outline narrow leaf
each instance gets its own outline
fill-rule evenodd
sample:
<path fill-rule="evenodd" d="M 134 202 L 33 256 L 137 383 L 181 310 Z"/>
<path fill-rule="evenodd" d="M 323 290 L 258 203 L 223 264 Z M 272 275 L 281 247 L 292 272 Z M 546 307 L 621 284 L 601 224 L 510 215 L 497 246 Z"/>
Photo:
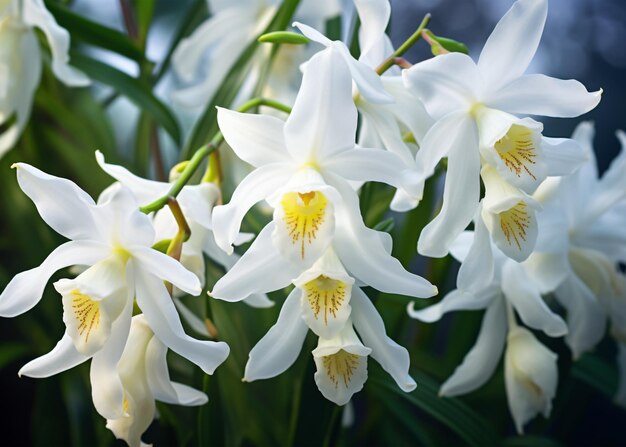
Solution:
<path fill-rule="evenodd" d="M 74 12 L 57 2 L 46 1 L 46 6 L 55 17 L 60 26 L 67 29 L 73 38 L 98 47 L 106 49 L 138 62 L 144 60 L 144 55 L 140 48 L 132 42 L 127 35 L 88 19 Z"/>
<path fill-rule="evenodd" d="M 83 71 L 93 79 L 108 85 L 114 88 L 120 93 L 124 95 L 141 109 L 147 113 L 164 128 L 178 145 L 181 139 L 181 135 L 178 123 L 171 111 L 152 93 L 151 88 L 148 84 L 100 61 L 78 53 L 72 53 L 72 60 L 75 66 Z"/>

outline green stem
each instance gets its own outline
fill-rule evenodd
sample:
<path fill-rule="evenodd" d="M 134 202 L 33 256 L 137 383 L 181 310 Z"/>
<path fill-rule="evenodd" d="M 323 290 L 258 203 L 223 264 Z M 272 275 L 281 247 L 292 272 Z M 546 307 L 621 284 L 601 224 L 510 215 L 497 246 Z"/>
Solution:
<path fill-rule="evenodd" d="M 157 211 L 167 205 L 170 198 L 175 198 L 189 181 L 205 158 L 218 148 L 223 141 L 223 137 L 222 133 L 218 131 L 211 141 L 207 144 L 196 150 L 194 154 L 178 179 L 172 185 L 168 193 L 149 204 L 140 208 L 140 211 L 146 214 Z M 291 113 L 291 107 L 276 101 L 265 98 L 260 97 L 249 100 L 236 110 L 243 113 L 260 106 L 267 106 L 287 113 Z"/>
<path fill-rule="evenodd" d="M 329 447 L 331 441 L 334 428 L 336 421 L 340 413 L 342 407 L 336 406 L 333 409 L 326 434 L 323 443 L 323 447 Z"/>
<path fill-rule="evenodd" d="M 412 35 L 390 56 L 382 63 L 376 68 L 376 72 L 381 75 L 394 65 L 396 58 L 399 58 L 405 54 L 422 36 L 422 32 L 428 24 L 431 18 L 431 14 L 426 14 L 416 31 Z"/>
<path fill-rule="evenodd" d="M 294 393 L 292 403 L 290 423 L 287 446 L 292 446 L 294 445 L 297 428 L 297 423 L 298 423 L 302 392 L 302 378 L 295 379 L 294 388 Z"/>

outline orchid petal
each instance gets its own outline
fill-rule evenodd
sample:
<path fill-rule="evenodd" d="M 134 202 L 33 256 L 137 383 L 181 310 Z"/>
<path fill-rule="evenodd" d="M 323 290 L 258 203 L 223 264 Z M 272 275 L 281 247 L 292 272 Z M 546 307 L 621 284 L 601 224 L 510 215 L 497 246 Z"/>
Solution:
<path fill-rule="evenodd" d="M 96 205 L 91 197 L 74 183 L 66 179 L 50 175 L 34 167 L 24 163 L 17 163 L 12 166 L 16 169 L 18 182 L 21 189 L 33 202 L 43 220 L 58 233 L 69 239 L 93 239 L 97 234 L 93 211 Z"/>
<path fill-rule="evenodd" d="M 255 167 L 257 167 L 271 163 L 282 163 L 288 155 L 285 145 L 284 128 L 285 122 L 273 116 L 241 113 L 218 107 L 217 118 L 218 124 L 224 138 L 239 158 Z"/>
<path fill-rule="evenodd" d="M 501 19 L 488 39 L 482 51 L 477 65 L 484 77 L 486 85 L 493 89 L 506 84 L 519 76 L 523 75 L 535 54 L 538 47 L 547 17 L 548 7 L 548 0 L 520 0 L 515 2 L 508 12 Z"/>
<path fill-rule="evenodd" d="M 313 160 L 323 160 L 334 153 L 354 147 L 357 122 L 357 110 L 352 99 L 351 76 L 340 55 L 333 51 L 323 51 L 313 56 L 305 66 L 302 83 L 291 114 L 287 120 L 284 129 L 287 148 L 293 158 L 303 163 Z"/>
<path fill-rule="evenodd" d="M 181 40 L 172 55 L 172 66 L 179 77 L 185 82 L 192 82 L 197 76 L 205 53 L 214 45 L 230 46 L 229 43 L 241 40 L 242 30 L 245 30 L 251 26 L 251 14 L 246 14 L 244 8 L 232 7 L 219 12 L 196 28 L 191 35 Z M 234 52 L 231 57 L 234 61 L 242 51 L 245 45 L 239 47 L 232 45 Z M 225 65 L 225 72 L 232 65 L 222 60 L 220 65 Z M 232 33 L 232 29 L 239 29 L 239 33 Z"/>
<path fill-rule="evenodd" d="M 454 372 L 442 385 L 439 391 L 440 395 L 450 397 L 468 393 L 484 385 L 493 374 L 499 362 L 505 345 L 507 325 L 503 299 L 495 299 L 489 306 L 485 312 L 478 337 L 475 344 L 465 357 L 462 363 L 456 368 Z"/>
<path fill-rule="evenodd" d="M 568 333 L 565 339 L 572 352 L 574 359 L 578 359 L 584 353 L 592 350 L 605 334 L 606 326 L 606 314 L 589 287 L 572 273 L 555 291 L 555 295 L 558 301 L 567 311 Z"/>
<path fill-rule="evenodd" d="M 215 207 L 213 211 L 213 220 L 214 234 L 217 245 L 229 255 L 234 251 L 232 245 L 237 238 L 243 218 L 250 208 L 258 202 L 270 196 L 284 186 L 293 173 L 293 168 L 291 164 L 276 164 L 259 167 L 242 180 L 233 194 L 230 202 L 226 205 Z"/>
<path fill-rule="evenodd" d="M 410 302 L 407 308 L 408 313 L 410 317 L 421 321 L 430 323 L 440 320 L 445 313 L 462 310 L 477 310 L 487 308 L 493 300 L 498 298 L 501 294 L 500 288 L 493 286 L 472 293 L 468 291 L 457 289 L 450 292 L 439 302 L 420 310 L 415 309 L 414 302 Z"/>
<path fill-rule="evenodd" d="M 379 75 L 370 67 L 364 63 L 353 58 L 345 44 L 339 41 L 331 41 L 316 30 L 309 26 L 298 22 L 294 22 L 293 26 L 299 29 L 306 37 L 327 47 L 323 52 L 330 53 L 334 53 L 342 59 L 336 59 L 336 63 L 341 63 L 340 60 L 343 60 L 344 64 L 348 69 L 351 77 L 358 89 L 360 95 L 367 101 L 374 104 L 383 104 L 393 102 L 392 98 L 385 90 Z"/>
<path fill-rule="evenodd" d="M 12 110 L 2 110 L 0 121 L 5 128 L 0 133 L 0 157 L 10 150 L 16 143 L 27 124 L 30 117 L 34 96 L 41 79 L 42 65 L 41 52 L 36 34 L 32 32 L 25 32 L 16 29 L 12 36 L 22 36 L 18 42 L 6 41 L 11 38 L 3 32 L 3 43 L 13 49 L 16 58 L 19 58 L 22 68 L 19 74 L 19 82 L 9 92 L 13 100 L 4 96 L 3 101 L 12 102 Z M 7 121 L 15 111 L 15 122 L 9 127 Z M 16 64 L 12 63 L 11 70 L 14 70 Z M 11 77 L 16 76 L 12 73 Z"/>
<path fill-rule="evenodd" d="M 40 266 L 20 273 L 13 277 L 0 296 L 0 316 L 7 317 L 13 317 L 21 314 L 29 310 L 37 304 L 41 298 L 44 289 L 49 279 L 53 273 L 63 268 L 73 265 L 92 265 L 104 258 L 110 253 L 109 247 L 99 243 L 86 241 L 69 241 L 56 248 L 43 262 Z"/>
<path fill-rule="evenodd" d="M 523 433 L 523 426 L 540 411 L 545 417 L 549 417 L 558 381 L 557 356 L 538 341 L 532 333 L 523 327 L 515 327 L 509 333 L 507 340 L 507 349 L 505 355 L 505 382 L 509 407 L 519 434 Z"/>
<path fill-rule="evenodd" d="M 86 361 L 89 357 L 80 354 L 75 348 L 71 338 L 66 332 L 61 339 L 52 350 L 48 353 L 31 361 L 25 365 L 19 370 L 18 375 L 36 378 L 45 378 L 70 369 Z"/>
<path fill-rule="evenodd" d="M 158 278 L 171 283 L 180 289 L 194 296 L 200 295 L 202 288 L 199 280 L 197 276 L 188 270 L 179 262 L 175 259 L 149 247 L 133 247 L 132 254 L 138 265 Z"/>
<path fill-rule="evenodd" d="M 606 212 L 618 202 L 626 197 L 626 177 L 624 173 L 626 170 L 626 134 L 622 131 L 618 131 L 617 136 L 621 144 L 621 150 L 617 157 L 614 158 L 611 164 L 598 183 L 593 193 L 593 200 L 590 201 L 584 217 L 584 223 L 588 224 Z"/>
<path fill-rule="evenodd" d="M 167 349 L 165 345 L 159 341 L 157 337 L 153 337 L 149 342 L 145 353 L 146 373 L 149 386 L 154 398 L 162 402 L 189 406 L 204 405 L 208 400 L 206 394 L 187 386 L 171 382 L 166 359 Z"/>
<path fill-rule="evenodd" d="M 321 167 L 324 171 L 328 170 L 339 176 L 351 181 L 373 181 L 382 182 L 397 188 L 411 187 L 413 180 L 406 168 L 406 164 L 397 155 L 390 152 L 377 149 L 371 149 L 357 148 L 359 149 L 346 150 L 327 159 Z"/>
<path fill-rule="evenodd" d="M 521 265 L 511 261 L 506 261 L 502 270 L 502 287 L 506 297 L 516 309 L 524 323 L 532 328 L 544 331 L 548 335 L 554 337 L 564 336 L 567 332 L 567 326 L 561 317 L 552 312 L 543 300 L 538 289 L 532 283 Z"/>
<path fill-rule="evenodd" d="M 116 183 L 109 188 L 105 197 L 101 196 L 97 206 L 98 214 L 97 226 L 102 237 L 109 245 L 126 247 L 139 246 L 150 246 L 155 243 L 155 231 L 150 217 L 140 211 L 137 199 L 130 189 L 120 183 Z"/>
<path fill-rule="evenodd" d="M 249 382 L 256 380 L 275 377 L 290 367 L 296 360 L 302 348 L 308 328 L 300 316 L 300 305 L 301 293 L 299 289 L 294 289 L 285 300 L 277 321 L 249 353 L 249 359 L 246 365 L 243 380 Z"/>
<path fill-rule="evenodd" d="M 552 253 L 534 252 L 529 257 L 522 265 L 527 275 L 537 287 L 539 292 L 543 294 L 552 292 L 565 278 L 570 271 L 568 259 L 566 253 Z"/>
<path fill-rule="evenodd" d="M 386 333 L 383 320 L 373 304 L 364 292 L 359 287 L 354 287 L 351 301 L 352 309 L 352 318 L 354 326 L 365 345 L 371 349 L 371 357 L 379 363 L 383 369 L 389 373 L 403 391 L 410 392 L 416 388 L 416 382 L 409 376 L 410 360 L 408 351 L 388 337 Z"/>
<path fill-rule="evenodd" d="M 460 53 L 450 53 L 429 59 L 414 65 L 410 68 L 403 71 L 403 79 L 406 86 L 421 99 L 429 114 L 437 120 L 452 112 L 459 111 L 465 111 L 477 100 L 483 84 L 481 75 L 473 60 L 467 55 Z"/>
<path fill-rule="evenodd" d="M 274 224 L 270 222 L 260 233 L 252 245 L 233 267 L 216 283 L 210 295 L 215 298 L 230 301 L 240 301 L 255 293 L 264 293 L 283 288 L 290 284 L 292 280 L 298 276 L 299 271 L 279 254 L 273 246 L 272 235 L 274 228 Z"/>
<path fill-rule="evenodd" d="M 601 99 L 602 90 L 594 92 L 588 92 L 582 84 L 575 80 L 562 80 L 538 74 L 520 76 L 498 91 L 487 103 L 489 107 L 515 114 L 523 114 L 569 118 L 579 116 L 595 108 Z"/>
<path fill-rule="evenodd" d="M 365 347 L 358 338 L 350 322 L 348 322 L 340 333 L 331 338 L 320 337 L 317 348 L 312 352 L 316 367 L 314 379 L 318 388 L 324 397 L 340 406 L 348 403 L 354 394 L 362 389 L 367 379 L 367 356 L 371 353 L 371 349 Z"/>
<path fill-rule="evenodd" d="M 137 267 L 136 271 L 137 283 L 137 303 L 142 310 L 147 321 L 158 339 L 169 348 L 197 365 L 207 374 L 213 374 L 214 370 L 225 360 L 229 353 L 229 346 L 223 342 L 200 341 L 188 336 L 184 331 L 174 305 L 162 281 Z"/>
<path fill-rule="evenodd" d="M 544 153 L 548 176 L 563 176 L 571 174 L 588 161 L 588 156 L 579 143 L 572 139 L 562 138 L 553 138 L 543 137 L 542 142 L 542 149 Z"/>
<path fill-rule="evenodd" d="M 102 348 L 93 356 L 90 369 L 90 379 L 92 386 L 92 399 L 95 407 L 99 414 L 108 419 L 120 418 L 124 415 L 123 405 L 124 397 L 124 390 L 118 370 L 118 366 L 126 345 L 129 335 L 132 317 L 132 297 L 133 291 L 129 288 L 129 295 L 126 306 L 116 320 L 112 323 L 110 336 Z M 132 267 L 128 266 L 128 273 L 132 272 Z"/>
<path fill-rule="evenodd" d="M 102 170 L 131 190 L 139 202 L 150 202 L 164 195 L 169 191 L 170 187 L 168 183 L 154 181 L 142 178 L 134 174 L 122 166 L 105 162 L 104 156 L 100 151 L 96 151 L 95 156 L 98 164 Z"/>
<path fill-rule="evenodd" d="M 359 30 L 359 45 L 361 54 L 358 60 L 379 64 L 388 54 L 381 54 L 384 46 L 386 36 L 385 32 L 388 25 L 391 14 L 391 6 L 388 1 L 372 0 L 355 0 L 354 3 L 361 23 Z"/>
<path fill-rule="evenodd" d="M 58 25 L 54 17 L 46 8 L 42 0 L 29 0 L 22 3 L 22 20 L 28 25 L 39 28 L 45 35 L 50 47 L 52 55 L 52 69 L 56 77 L 68 86 L 79 87 L 90 85 L 90 80 L 85 74 L 69 65 L 69 59 L 70 35 L 68 31 Z"/>
<path fill-rule="evenodd" d="M 490 235 L 480 215 L 480 207 L 477 212 L 477 216 L 474 220 L 475 224 L 475 229 L 473 243 L 459 270 L 457 278 L 457 288 L 471 292 L 477 292 L 488 286 L 492 281 L 494 277 L 494 261 Z"/>
<path fill-rule="evenodd" d="M 380 291 L 418 297 L 429 297 L 437 294 L 437 289 L 426 280 L 405 270 L 398 260 L 389 255 L 382 240 L 377 231 L 367 228 L 364 223 L 359 210 L 358 199 L 354 191 L 344 179 L 328 173 L 329 183 L 337 189 L 345 202 L 337 205 L 336 210 L 337 229 L 333 244 L 335 251 L 346 268 L 353 276 L 358 278 Z"/>
<path fill-rule="evenodd" d="M 213 237 L 210 234 L 204 241 L 203 251 L 213 260 L 224 267 L 227 272 L 233 268 L 238 263 L 241 258 L 238 254 L 234 253 L 230 256 L 225 254 L 217 245 Z M 243 302 L 252 307 L 257 308 L 266 308 L 273 307 L 275 303 L 269 299 L 265 293 L 252 293 L 242 300 Z M 239 239 L 249 241 L 253 235 L 245 233 L 240 233 L 240 237 L 245 235 L 245 238 L 241 238 Z"/>
<path fill-rule="evenodd" d="M 478 138 L 475 124 L 471 120 L 465 119 L 457 132 L 448 156 L 448 165 L 443 196 L 443 205 L 439 213 L 423 230 L 418 241 L 418 252 L 423 255 L 434 257 L 443 257 L 448 253 L 450 245 L 467 226 L 471 221 L 476 211 L 479 202 L 480 188 L 479 174 L 480 166 L 480 155 L 478 149 Z"/>

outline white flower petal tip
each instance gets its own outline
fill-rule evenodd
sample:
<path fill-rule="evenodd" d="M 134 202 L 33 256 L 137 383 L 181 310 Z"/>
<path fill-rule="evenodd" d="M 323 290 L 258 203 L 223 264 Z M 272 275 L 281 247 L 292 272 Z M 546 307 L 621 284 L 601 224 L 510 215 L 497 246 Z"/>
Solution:
<path fill-rule="evenodd" d="M 549 418 L 552 406 L 552 400 L 556 393 L 558 377 L 557 364 L 557 356 L 538 341 L 530 331 L 521 327 L 515 327 L 509 333 L 507 340 L 507 349 L 505 355 L 505 382 L 509 407 L 514 420 L 518 433 L 523 433 L 523 426 L 539 413 Z"/>
<path fill-rule="evenodd" d="M 245 368 L 243 381 L 247 382 L 274 377 L 282 373 L 294 363 L 300 352 L 306 336 L 308 328 L 300 316 L 300 292 L 297 288 L 292 291 L 283 304 L 277 321 L 249 353 L 249 358 Z"/>

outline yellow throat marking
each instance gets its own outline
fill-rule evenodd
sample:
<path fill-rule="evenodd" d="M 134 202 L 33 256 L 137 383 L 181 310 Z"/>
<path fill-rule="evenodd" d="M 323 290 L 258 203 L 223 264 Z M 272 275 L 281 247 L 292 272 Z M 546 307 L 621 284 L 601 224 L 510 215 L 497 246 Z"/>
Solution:
<path fill-rule="evenodd" d="M 306 244 L 310 244 L 316 239 L 318 230 L 325 220 L 328 202 L 325 196 L 319 191 L 312 191 L 304 193 L 290 192 L 283 195 L 280 203 L 284 212 L 284 220 L 287 226 L 293 244 L 299 243 L 301 247 L 301 257 L 304 259 Z"/>
<path fill-rule="evenodd" d="M 341 350 L 336 353 L 328 356 L 323 356 L 323 366 L 330 380 L 334 383 L 335 387 L 339 387 L 339 382 L 342 381 L 348 388 L 353 375 L 361 360 L 359 356 L 354 354 L 349 353 L 343 350 Z"/>
<path fill-rule="evenodd" d="M 531 222 L 531 216 L 528 210 L 527 203 L 519 201 L 515 206 L 508 210 L 499 214 L 501 229 L 509 245 L 515 244 L 520 251 L 522 242 L 526 241 L 527 232 Z"/>
<path fill-rule="evenodd" d="M 346 300 L 346 283 L 321 275 L 315 279 L 304 284 L 305 296 L 317 320 L 323 308 L 324 324 L 328 326 L 328 318 L 330 313 L 336 319 L 338 310 Z"/>
<path fill-rule="evenodd" d="M 74 316 L 78 322 L 78 332 L 81 337 L 84 337 L 85 343 L 88 342 L 90 333 L 95 329 L 96 331 L 100 324 L 100 306 L 99 302 L 92 300 L 89 296 L 82 294 L 78 289 L 71 291 L 71 306 Z"/>
<path fill-rule="evenodd" d="M 504 163 L 506 167 L 518 177 L 525 173 L 536 181 L 536 177 L 531 170 L 532 166 L 536 164 L 537 150 L 532 137 L 533 133 L 528 127 L 513 124 L 506 135 L 495 143 L 495 148 L 499 156 Z"/>

